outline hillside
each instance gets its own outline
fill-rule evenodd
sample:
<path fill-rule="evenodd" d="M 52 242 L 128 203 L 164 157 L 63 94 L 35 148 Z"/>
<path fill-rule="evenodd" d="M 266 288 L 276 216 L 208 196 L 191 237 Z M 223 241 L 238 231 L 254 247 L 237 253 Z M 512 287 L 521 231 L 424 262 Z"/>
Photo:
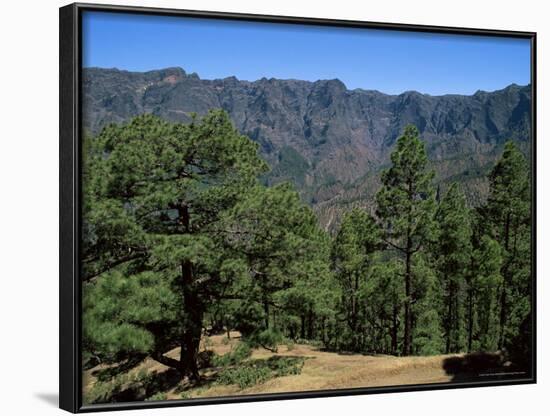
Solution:
<path fill-rule="evenodd" d="M 516 141 L 524 152 L 529 152 L 531 87 L 512 85 L 495 92 L 479 91 L 471 96 L 453 95 L 431 96 L 412 91 L 397 95 L 387 95 L 377 91 L 350 90 L 338 79 L 312 82 L 297 80 L 261 79 L 253 82 L 241 81 L 234 77 L 215 80 L 204 80 L 179 68 L 172 68 L 141 73 L 89 67 L 83 71 L 84 130 L 96 134 L 106 124 L 124 122 L 137 114 L 152 113 L 173 121 L 189 121 L 191 113 L 205 114 L 210 108 L 221 108 L 227 111 L 238 130 L 260 144 L 260 152 L 273 169 L 265 179 L 269 184 L 291 179 L 305 201 L 312 205 L 324 226 L 331 229 L 338 223 L 341 212 L 354 205 L 371 207 L 380 171 L 388 162 L 391 149 L 404 126 L 412 123 L 418 127 L 426 144 L 429 156 L 443 189 L 452 181 L 460 181 L 472 206 L 483 200 L 487 187 L 484 177 L 498 156 L 504 142 L 509 139 Z"/>
<path fill-rule="evenodd" d="M 301 360 L 304 364 L 298 374 L 292 374 L 271 378 L 246 387 L 220 382 L 221 367 L 206 367 L 201 370 L 202 382 L 198 385 L 190 384 L 186 381 L 182 381 L 167 367 L 151 359 L 146 359 L 131 366 L 123 365 L 112 367 L 101 365 L 85 371 L 84 378 L 84 392 L 87 397 L 92 397 L 102 390 L 109 390 L 106 386 L 99 388 L 100 380 L 108 374 L 117 374 L 117 378 L 126 377 L 126 381 L 114 397 L 118 400 L 141 400 L 153 397 L 159 399 L 172 399 L 225 396 L 268 393 L 299 392 L 314 390 L 327 390 L 347 388 L 400 386 L 411 384 L 447 383 L 479 380 L 480 374 L 486 380 L 502 379 L 506 373 L 514 373 L 509 363 L 503 363 L 497 354 L 455 354 L 424 357 L 399 357 L 384 355 L 347 354 L 323 351 L 311 345 L 297 344 L 289 346 L 280 345 L 276 353 L 257 348 L 246 362 L 254 361 L 258 363 L 271 359 Z M 238 343 L 240 338 L 238 333 L 232 333 L 232 339 L 228 342 L 223 334 L 204 338 L 200 349 L 219 355 L 228 354 Z M 179 348 L 168 352 L 167 356 L 175 357 L 179 356 Z M 137 375 L 144 371 L 150 376 L 144 377 Z"/>

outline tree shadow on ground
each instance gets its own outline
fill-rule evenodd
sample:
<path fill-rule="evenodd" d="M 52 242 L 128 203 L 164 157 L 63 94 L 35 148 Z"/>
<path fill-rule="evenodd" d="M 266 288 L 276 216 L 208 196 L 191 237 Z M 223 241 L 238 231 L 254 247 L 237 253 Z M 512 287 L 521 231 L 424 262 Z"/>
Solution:
<path fill-rule="evenodd" d="M 270 357 L 265 359 L 255 359 L 248 361 L 251 363 L 258 366 L 264 366 L 276 371 L 290 367 L 299 367 L 300 371 L 306 360 L 314 359 L 317 357 L 311 356 L 285 355 L 274 355 Z"/>
<path fill-rule="evenodd" d="M 388 353 L 383 353 L 371 351 L 348 351 L 344 350 L 342 351 L 338 351 L 321 349 L 318 351 L 325 352 L 329 352 L 334 353 L 341 356 L 362 356 L 367 357 L 382 356 L 397 357 L 397 355 L 393 355 Z"/>
<path fill-rule="evenodd" d="M 129 372 L 131 370 L 141 364 L 146 357 L 145 355 L 141 355 L 132 357 L 118 364 L 96 370 L 92 372 L 93 376 L 97 377 L 98 381 L 102 382 L 107 381 L 118 375 Z"/>
<path fill-rule="evenodd" d="M 137 370 L 147 356 L 136 356 L 114 365 L 94 370 L 91 374 L 98 379 L 93 387 L 86 393 L 87 399 L 90 403 L 107 403 L 141 401 L 149 399 L 160 400 L 161 396 L 172 390 L 178 393 L 190 388 L 205 386 L 212 383 L 216 377 L 211 374 L 212 352 L 204 351 L 199 354 L 199 365 L 202 374 L 200 381 L 195 382 L 181 376 L 180 372 L 174 368 L 167 368 L 166 370 L 149 372 L 143 369 Z"/>
<path fill-rule="evenodd" d="M 506 380 L 513 378 L 524 378 L 527 374 L 523 369 L 504 359 L 503 355 L 496 353 L 472 353 L 464 355 L 446 358 L 443 363 L 443 368 L 447 374 L 452 376 L 451 382 L 491 381 Z"/>
<path fill-rule="evenodd" d="M 174 392 L 183 395 L 180 397 L 185 398 L 192 390 L 199 389 L 208 389 L 215 384 L 217 377 L 217 372 L 215 371 L 205 374 L 201 374 L 200 380 L 194 382 L 189 381 L 181 383 L 175 388 Z"/>
<path fill-rule="evenodd" d="M 156 372 L 152 372 L 138 382 L 130 384 L 126 388 L 114 393 L 111 397 L 111 402 L 118 402 L 141 401 L 145 400 L 150 397 L 160 393 L 165 393 L 178 385 L 181 381 L 180 373 L 174 369 L 169 369 L 160 373 Z"/>
<path fill-rule="evenodd" d="M 201 378 L 197 381 L 192 381 L 186 378 L 182 378 L 180 373 L 172 368 L 159 372 L 154 371 L 150 373 L 142 374 L 131 370 L 130 374 L 121 372 L 121 368 L 130 365 L 125 363 L 115 367 L 116 371 L 113 378 L 103 381 L 99 380 L 92 390 L 92 394 L 88 396 L 91 403 L 105 403 L 141 401 L 149 399 L 160 400 L 170 391 L 181 395 L 182 399 L 196 389 L 208 389 L 213 385 L 219 382 L 225 371 L 239 370 L 244 372 L 265 369 L 264 372 L 269 372 L 269 378 L 271 378 L 300 373 L 305 360 L 314 357 L 286 356 L 272 356 L 264 359 L 250 359 L 226 367 L 222 366 L 204 365 L 201 369 Z M 100 373 L 106 378 L 109 373 Z M 221 384 L 228 384 L 227 379 Z M 97 385 L 98 391 L 94 391 Z"/>
<path fill-rule="evenodd" d="M 243 382 L 242 377 L 252 377 L 240 388 L 249 387 L 255 384 L 260 384 L 269 379 L 284 376 L 300 374 L 305 361 L 316 357 L 290 356 L 275 355 L 267 358 L 248 359 L 238 363 L 225 366 L 213 366 L 202 370 L 200 380 L 192 382 L 187 380 L 179 384 L 174 390 L 174 392 L 180 394 L 182 398 L 187 398 L 194 390 L 207 390 L 216 384 L 238 384 Z M 256 377 L 252 374 L 258 371 L 263 372 L 263 377 Z M 233 375 L 228 375 L 228 371 Z"/>

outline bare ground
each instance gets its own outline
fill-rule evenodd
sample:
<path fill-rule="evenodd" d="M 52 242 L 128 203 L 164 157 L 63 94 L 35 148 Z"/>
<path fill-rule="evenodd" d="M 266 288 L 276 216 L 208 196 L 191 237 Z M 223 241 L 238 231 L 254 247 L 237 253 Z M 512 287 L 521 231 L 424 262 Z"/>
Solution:
<path fill-rule="evenodd" d="M 251 358 L 262 359 L 275 355 L 306 358 L 300 374 L 275 378 L 242 390 L 236 385 L 222 385 L 214 383 L 216 369 L 205 369 L 200 371 L 203 381 L 200 385 L 191 385 L 184 381 L 171 385 L 161 392 L 166 394 L 166 399 L 181 399 L 183 393 L 185 398 L 254 394 L 263 393 L 294 392 L 361 387 L 395 386 L 400 385 L 451 382 L 456 374 L 449 370 L 447 363 L 465 358 L 463 354 L 443 355 L 424 357 L 397 357 L 385 355 L 342 354 L 322 351 L 309 345 L 296 344 L 291 348 L 281 344 L 276 353 L 261 349 L 254 350 Z M 202 343 L 201 350 L 209 349 L 221 355 L 230 351 L 232 346 L 240 341 L 236 332 L 229 341 L 224 334 L 205 338 Z M 166 374 L 169 368 L 149 358 L 129 371 L 130 374 L 145 370 L 149 373 L 155 372 L 160 375 Z M 105 367 L 99 366 L 84 372 L 83 384 L 85 393 L 91 389 L 97 380 L 97 371 Z M 179 347 L 165 355 L 179 359 Z"/>

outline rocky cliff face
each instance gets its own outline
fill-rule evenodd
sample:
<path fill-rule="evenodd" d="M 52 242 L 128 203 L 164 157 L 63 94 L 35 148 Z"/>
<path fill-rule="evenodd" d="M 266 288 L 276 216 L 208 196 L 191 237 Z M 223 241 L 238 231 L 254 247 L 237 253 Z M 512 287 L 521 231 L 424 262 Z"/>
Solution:
<path fill-rule="evenodd" d="M 234 77 L 216 80 L 202 80 L 195 74 L 188 74 L 179 67 L 141 73 L 87 67 L 83 72 L 84 129 L 95 134 L 108 123 L 121 123 L 138 114 L 152 113 L 173 121 L 189 121 L 191 113 L 205 114 L 210 108 L 222 108 L 229 113 L 237 129 L 260 144 L 261 153 L 273 169 L 265 179 L 269 183 L 292 180 L 304 199 L 316 209 L 323 224 L 330 228 L 337 223 L 341 212 L 354 205 L 371 206 L 381 168 L 387 165 L 392 147 L 406 124 L 414 124 L 419 128 L 442 189 L 451 181 L 461 181 L 471 204 L 480 203 L 487 189 L 485 175 L 498 156 L 503 143 L 511 138 L 527 153 L 530 147 L 531 87 L 511 85 L 505 89 L 489 93 L 480 91 L 471 96 L 454 95 L 430 96 L 411 91 L 398 95 L 387 95 L 376 91 L 350 90 L 338 79 L 312 82 L 296 80 L 262 79 L 252 82 L 240 81 Z"/>

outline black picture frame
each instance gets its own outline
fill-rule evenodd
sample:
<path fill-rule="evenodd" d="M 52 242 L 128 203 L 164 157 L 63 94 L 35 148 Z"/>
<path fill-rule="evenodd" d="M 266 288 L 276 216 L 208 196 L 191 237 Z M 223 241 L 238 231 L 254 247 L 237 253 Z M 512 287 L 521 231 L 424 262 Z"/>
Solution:
<path fill-rule="evenodd" d="M 60 130 L 59 177 L 60 194 L 59 205 L 60 214 L 59 239 L 59 300 L 59 407 L 72 413 L 112 410 L 135 409 L 242 402 L 400 392 L 536 383 L 536 136 L 536 80 L 536 33 L 512 31 L 358 21 L 232 13 L 75 3 L 60 8 L 60 36 L 59 40 L 60 54 L 59 126 Z M 352 388 L 333 390 L 278 393 L 149 402 L 136 402 L 109 404 L 82 405 L 81 332 L 81 286 L 79 277 L 80 263 L 81 195 L 81 95 L 82 45 L 81 20 L 83 11 L 99 11 L 136 14 L 191 17 L 232 20 L 354 28 L 389 29 L 401 31 L 490 36 L 529 39 L 531 44 L 531 130 L 532 134 L 531 155 L 531 204 L 532 220 L 531 248 L 532 296 L 532 368 L 529 378 L 499 381 L 406 385 L 382 387 Z"/>

